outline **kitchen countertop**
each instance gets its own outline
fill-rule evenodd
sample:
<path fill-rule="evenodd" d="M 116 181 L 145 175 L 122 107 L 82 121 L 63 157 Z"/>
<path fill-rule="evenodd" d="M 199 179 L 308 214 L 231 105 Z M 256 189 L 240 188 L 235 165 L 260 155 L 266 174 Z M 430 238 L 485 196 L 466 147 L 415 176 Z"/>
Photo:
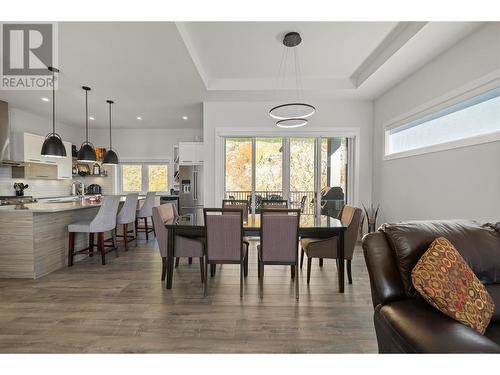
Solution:
<path fill-rule="evenodd" d="M 100 207 L 101 203 L 89 203 L 87 199 L 82 203 L 81 199 L 76 201 L 72 201 L 48 202 L 43 202 L 29 203 L 24 205 L 27 209 L 16 209 L 15 205 L 0 206 L 0 213 L 6 212 L 13 213 L 27 213 L 31 212 L 36 213 L 50 213 L 92 208 L 96 207 Z M 121 196 L 121 202 L 124 202 L 126 198 L 125 196 Z M 145 197 L 139 197 L 139 200 L 143 200 Z M 53 199 L 58 199 L 56 198 L 50 198 Z"/>

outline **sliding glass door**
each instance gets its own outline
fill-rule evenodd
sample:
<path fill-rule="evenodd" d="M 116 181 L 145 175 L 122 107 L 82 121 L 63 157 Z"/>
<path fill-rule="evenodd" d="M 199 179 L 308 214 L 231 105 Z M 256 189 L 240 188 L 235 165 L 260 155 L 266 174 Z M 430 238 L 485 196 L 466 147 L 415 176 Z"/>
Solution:
<path fill-rule="evenodd" d="M 288 201 L 289 207 L 301 209 L 302 215 L 314 220 L 320 214 L 336 217 L 340 209 L 347 199 L 348 138 L 296 137 L 244 137 L 240 138 L 225 138 L 225 178 L 224 199 L 248 200 L 251 212 L 260 212 L 262 199 L 284 199 Z"/>

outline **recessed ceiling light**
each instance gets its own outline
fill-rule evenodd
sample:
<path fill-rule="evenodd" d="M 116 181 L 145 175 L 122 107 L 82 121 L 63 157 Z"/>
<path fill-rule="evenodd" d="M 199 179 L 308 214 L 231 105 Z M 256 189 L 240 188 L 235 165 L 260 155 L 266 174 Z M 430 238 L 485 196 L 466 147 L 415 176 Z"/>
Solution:
<path fill-rule="evenodd" d="M 183 120 L 187 120 L 189 118 L 187 116 L 183 116 L 182 118 Z"/>
<path fill-rule="evenodd" d="M 93 121 L 94 119 L 95 121 L 95 118 L 91 116 L 89 116 L 89 119 Z"/>
<path fill-rule="evenodd" d="M 49 102 L 51 100 L 47 99 L 49 98 L 43 97 L 40 99 L 45 102 Z"/>
<path fill-rule="evenodd" d="M 137 119 L 138 120 L 142 120 L 142 117 L 138 116 Z"/>

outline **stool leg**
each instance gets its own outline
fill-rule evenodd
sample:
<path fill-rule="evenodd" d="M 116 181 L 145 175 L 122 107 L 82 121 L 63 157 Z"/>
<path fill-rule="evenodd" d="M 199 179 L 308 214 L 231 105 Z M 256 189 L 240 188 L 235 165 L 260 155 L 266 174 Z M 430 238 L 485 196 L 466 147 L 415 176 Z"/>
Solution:
<path fill-rule="evenodd" d="M 94 243 L 94 235 L 93 233 L 89 233 L 89 257 L 93 257 Z"/>
<path fill-rule="evenodd" d="M 146 240 L 147 241 L 149 240 L 148 229 L 148 221 L 146 216 L 144 219 L 145 224 L 145 228 Z"/>
<path fill-rule="evenodd" d="M 123 230 L 125 246 L 125 251 L 128 251 L 128 224 L 123 224 Z"/>
<path fill-rule="evenodd" d="M 156 237 L 156 233 L 154 223 L 153 219 L 152 221 L 151 219 L 152 223 L 152 228 L 154 237 Z"/>
<path fill-rule="evenodd" d="M 75 232 L 69 232 L 68 254 L 68 265 L 69 267 L 73 266 L 73 258 L 75 239 Z"/>
<path fill-rule="evenodd" d="M 178 257 L 176 257 L 175 263 L 175 267 L 176 269 L 179 265 L 179 262 L 180 258 Z"/>
<path fill-rule="evenodd" d="M 192 257 L 189 257 L 188 260 L 188 264 L 192 264 Z"/>
<path fill-rule="evenodd" d="M 118 248 L 116 244 L 116 228 L 113 230 L 111 230 L 112 237 L 112 241 L 113 249 L 115 252 L 116 257 L 120 257 L 119 256 Z"/>
<path fill-rule="evenodd" d="M 135 221 L 135 230 L 136 242 L 136 246 L 137 244 L 138 228 L 138 218 L 136 218 Z"/>
<path fill-rule="evenodd" d="M 291 279 L 293 280 L 295 277 L 295 266 L 292 265 L 291 268 Z"/>
<path fill-rule="evenodd" d="M 311 283 L 310 282 L 311 268 L 312 257 L 308 257 L 307 262 L 307 284 Z"/>
<path fill-rule="evenodd" d="M 105 233 L 102 232 L 98 233 L 98 241 L 97 239 L 98 247 L 99 252 L 100 250 L 101 255 L 102 265 L 105 265 L 105 257 L 104 238 L 104 234 Z"/>
<path fill-rule="evenodd" d="M 319 258 L 319 266 L 322 267 L 323 267 L 323 258 Z"/>

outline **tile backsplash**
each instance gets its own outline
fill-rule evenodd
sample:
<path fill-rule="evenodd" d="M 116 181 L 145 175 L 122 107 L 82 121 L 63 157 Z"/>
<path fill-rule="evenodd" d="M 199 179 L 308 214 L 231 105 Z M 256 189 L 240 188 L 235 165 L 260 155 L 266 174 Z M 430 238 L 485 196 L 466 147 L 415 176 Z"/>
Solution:
<path fill-rule="evenodd" d="M 37 180 L 13 179 L 12 176 L 11 167 L 7 166 L 0 166 L 0 195 L 16 195 L 13 186 L 15 182 L 22 182 L 30 186 L 25 191 L 25 195 L 36 197 L 51 197 L 62 196 L 71 194 L 71 187 L 72 181 L 68 180 Z M 97 184 L 101 185 L 103 194 L 113 194 L 113 179 L 112 170 L 108 170 L 108 177 L 95 177 L 75 178 L 75 180 L 82 180 L 87 187 L 90 184 Z"/>

